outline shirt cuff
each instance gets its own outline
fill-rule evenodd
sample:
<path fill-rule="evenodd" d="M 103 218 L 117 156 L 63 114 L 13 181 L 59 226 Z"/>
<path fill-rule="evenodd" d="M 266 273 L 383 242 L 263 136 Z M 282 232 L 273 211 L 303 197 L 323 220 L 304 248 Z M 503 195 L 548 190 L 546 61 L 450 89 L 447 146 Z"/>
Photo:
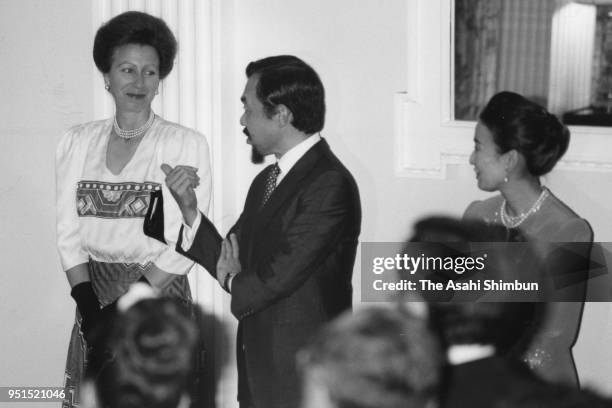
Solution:
<path fill-rule="evenodd" d="M 190 250 L 201 222 L 201 212 L 198 211 L 195 219 L 191 227 L 184 222 L 183 223 L 183 232 L 182 236 L 181 249 L 186 252 Z"/>

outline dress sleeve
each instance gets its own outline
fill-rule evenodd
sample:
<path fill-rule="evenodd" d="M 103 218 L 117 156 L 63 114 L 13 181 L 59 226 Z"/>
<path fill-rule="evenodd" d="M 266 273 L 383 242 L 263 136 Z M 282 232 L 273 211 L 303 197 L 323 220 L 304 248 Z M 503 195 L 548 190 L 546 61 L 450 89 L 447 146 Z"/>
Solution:
<path fill-rule="evenodd" d="M 160 167 L 163 162 L 171 166 L 182 165 L 191 166 L 198 169 L 197 173 L 200 178 L 200 184 L 195 190 L 199 209 L 204 215 L 208 214 L 212 191 L 212 181 L 209 150 L 206 138 L 200 133 L 187 129 L 181 129 L 175 134 L 166 138 L 162 144 L 159 162 L 156 171 L 159 171 L 161 180 L 165 178 Z M 183 220 L 179 207 L 164 183 L 162 183 L 162 193 L 164 197 L 164 233 L 167 246 L 154 262 L 157 267 L 168 273 L 183 275 L 188 273 L 195 262 L 178 253 L 175 249 Z"/>
<path fill-rule="evenodd" d="M 576 218 L 570 220 L 563 225 L 560 229 L 557 237 L 553 240 L 561 242 L 593 242 L 593 232 L 589 224 L 586 220 L 580 218 Z"/>
<path fill-rule="evenodd" d="M 481 202 L 477 200 L 470 203 L 464 212 L 463 216 L 462 217 L 463 220 L 467 220 L 482 219 L 482 218 L 479 214 L 478 207 Z"/>
<path fill-rule="evenodd" d="M 65 271 L 79 264 L 88 262 L 89 257 L 87 252 L 83 249 L 79 232 L 79 222 L 77 213 L 76 194 L 77 183 L 86 157 L 86 145 L 83 134 L 75 127 L 66 132 L 61 139 L 56 151 L 56 220 L 57 244 L 62 267 Z"/>

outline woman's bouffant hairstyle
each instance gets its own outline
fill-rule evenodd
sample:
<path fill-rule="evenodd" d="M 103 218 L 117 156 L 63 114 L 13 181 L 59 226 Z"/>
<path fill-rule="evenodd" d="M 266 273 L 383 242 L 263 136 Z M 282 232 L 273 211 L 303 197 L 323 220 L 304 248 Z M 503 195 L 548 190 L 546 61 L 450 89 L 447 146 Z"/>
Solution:
<path fill-rule="evenodd" d="M 195 323 L 191 320 L 187 307 L 173 299 L 159 298 L 142 300 L 117 317 L 108 335 L 105 348 L 105 361 L 96 373 L 89 373 L 93 376 L 99 403 L 103 408 L 175 408 L 183 395 L 191 390 L 197 355 L 198 333 Z"/>
<path fill-rule="evenodd" d="M 117 47 L 129 44 L 147 45 L 153 47 L 157 52 L 159 59 L 159 75 L 162 80 L 171 72 L 177 50 L 177 42 L 174 35 L 163 20 L 148 14 L 136 11 L 128 11 L 113 18 L 99 28 L 94 39 L 93 56 L 97 68 L 103 73 L 108 73 L 111 67 L 113 54 Z"/>
<path fill-rule="evenodd" d="M 513 149 L 522 154 L 526 160 L 527 170 L 534 176 L 541 176 L 551 171 L 560 158 L 565 154 L 569 144 L 570 134 L 568 129 L 559 121 L 557 117 L 549 113 L 546 109 L 516 93 L 504 91 L 493 96 L 480 115 L 480 120 L 491 132 L 500 153 L 504 153 Z"/>

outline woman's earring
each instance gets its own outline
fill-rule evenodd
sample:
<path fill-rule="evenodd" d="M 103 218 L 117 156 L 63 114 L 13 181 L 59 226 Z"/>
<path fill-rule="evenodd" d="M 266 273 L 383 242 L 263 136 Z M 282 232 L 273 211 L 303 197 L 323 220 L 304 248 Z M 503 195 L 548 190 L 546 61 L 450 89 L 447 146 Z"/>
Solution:
<path fill-rule="evenodd" d="M 109 91 L 110 89 L 110 85 L 107 83 L 105 83 L 105 90 Z"/>
<path fill-rule="evenodd" d="M 506 175 L 503 180 L 505 182 L 503 183 L 508 183 L 508 178 Z"/>

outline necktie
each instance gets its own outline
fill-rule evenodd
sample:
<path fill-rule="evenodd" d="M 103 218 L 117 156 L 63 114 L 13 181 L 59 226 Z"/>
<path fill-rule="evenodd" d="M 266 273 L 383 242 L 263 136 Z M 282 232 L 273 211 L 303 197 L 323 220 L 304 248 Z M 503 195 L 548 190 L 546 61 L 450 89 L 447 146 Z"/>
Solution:
<path fill-rule="evenodd" d="M 270 167 L 269 170 L 266 181 L 264 193 L 262 202 L 261 207 L 263 207 L 270 197 L 276 186 L 277 178 L 281 171 L 277 163 L 276 163 Z"/>

